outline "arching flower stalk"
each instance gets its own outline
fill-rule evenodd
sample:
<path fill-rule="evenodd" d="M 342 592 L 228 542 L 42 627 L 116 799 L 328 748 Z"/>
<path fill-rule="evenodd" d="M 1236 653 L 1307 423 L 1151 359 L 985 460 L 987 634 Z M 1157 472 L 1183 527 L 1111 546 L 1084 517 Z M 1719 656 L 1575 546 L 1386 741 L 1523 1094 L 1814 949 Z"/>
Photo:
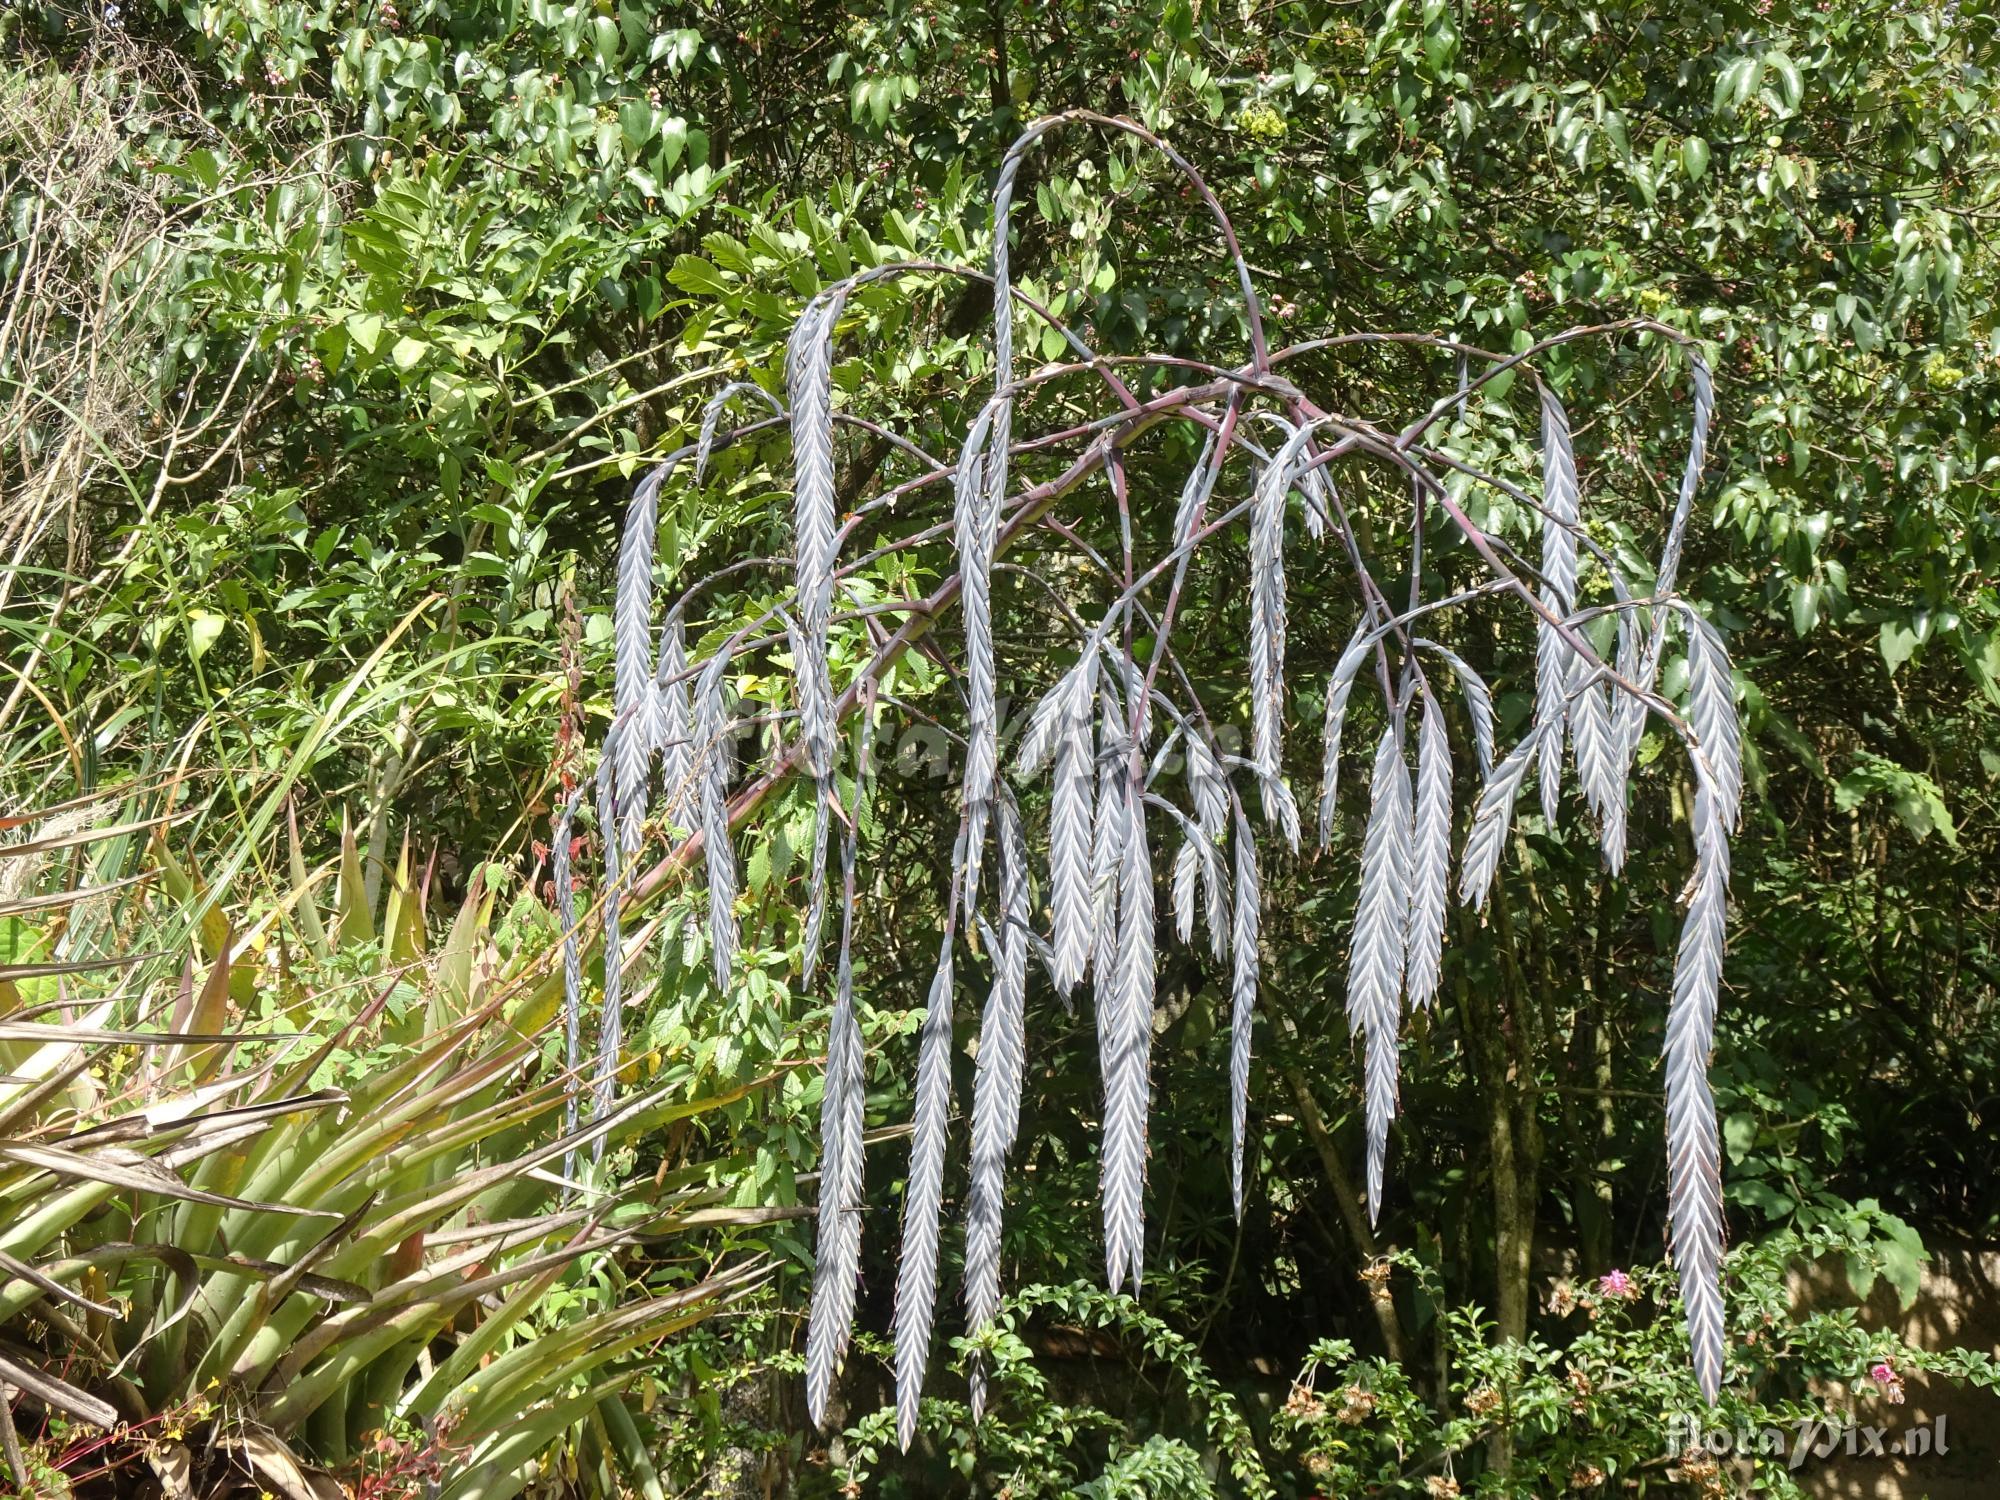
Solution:
<path fill-rule="evenodd" d="M 1350 941 L 1347 1011 L 1365 1082 L 1368 1214 L 1382 1210 L 1404 1014 L 1441 993 L 1449 894 L 1479 910 L 1490 900 L 1530 771 L 1549 827 L 1587 818 L 1614 875 L 1624 860 L 1630 774 L 1649 721 L 1683 744 L 1696 779 L 1695 860 L 1666 1029 L 1669 1223 L 1700 1385 L 1713 1398 L 1723 1375 L 1719 1146 L 1707 1074 L 1723 962 L 1729 853 L 1742 788 L 1734 687 L 1723 638 L 1674 590 L 1715 403 L 1701 349 L 1677 330 L 1643 319 L 1569 330 L 1514 354 L 1484 353 L 1434 337 L 1351 334 L 1270 351 L 1252 276 L 1217 200 L 1186 160 L 1134 122 L 1077 112 L 1036 122 L 1009 151 L 997 182 L 990 276 L 927 262 L 878 266 L 820 291 L 802 314 L 788 349 L 785 413 L 724 429 L 711 402 L 698 444 L 671 456 L 638 486 L 619 570 L 617 725 L 602 824 L 627 865 L 608 877 L 610 921 L 700 869 L 708 886 L 707 944 L 717 986 L 732 984 L 737 936 L 732 829 L 792 772 L 812 779 L 816 829 L 805 881 L 807 976 L 824 903 L 831 818 L 841 822 L 842 865 L 822 1122 L 820 1241 L 807 1355 L 809 1407 L 822 1420 L 850 1338 L 862 1221 L 862 1047 L 853 996 L 859 794 L 845 807 L 835 778 L 840 720 L 859 707 L 872 734 L 876 682 L 923 635 L 934 654 L 958 649 L 963 810 L 920 1053 L 896 1315 L 899 1431 L 910 1440 L 933 1335 L 943 1182 L 953 1129 L 950 1066 L 954 986 L 986 980 L 972 1112 L 966 1263 L 968 1322 L 983 1327 L 997 1309 L 1005 1159 L 1015 1141 L 1037 970 L 1065 1000 L 1089 977 L 1102 1056 L 1101 1192 L 1109 1279 L 1139 1289 L 1145 1257 L 1146 1141 L 1161 882 L 1171 884 L 1169 932 L 1193 946 L 1199 894 L 1209 958 L 1228 973 L 1232 1186 L 1241 1213 L 1262 916 L 1274 859 L 1298 847 L 1298 813 L 1286 780 L 1296 652 L 1335 659 L 1322 704 L 1318 844 L 1339 841 L 1345 728 L 1367 702 L 1374 761 L 1361 816 L 1359 899 Z M 1145 400 L 1123 378 L 1146 357 L 1107 361 L 1009 279 L 1009 223 L 1020 162 L 1054 128 L 1090 124 L 1157 152 L 1211 216 L 1237 278 L 1249 357 L 1233 365 L 1159 359 Z M 959 276 L 991 281 L 994 371 L 959 457 L 947 462 L 889 434 L 920 472 L 836 516 L 837 428 L 867 422 L 835 408 L 838 323 L 850 295 L 872 281 Z M 1693 390 L 1688 457 L 1649 591 L 1635 596 L 1613 556 L 1592 541 L 1569 415 L 1540 367 L 1549 349 L 1584 340 L 1630 340 L 1677 360 Z M 795 462 L 791 587 L 706 655 L 691 649 L 702 583 L 656 611 L 651 552 L 661 496 L 682 457 L 710 458 L 784 423 Z M 1452 359 L 1457 388 L 1406 425 L 1320 406 L 1302 387 L 1314 353 L 1387 343 Z M 1236 692 L 1203 698 L 1174 638 L 1189 561 L 1208 549 L 1241 569 L 1247 668 Z M 1507 409 L 1500 373 L 1527 377 L 1542 461 L 1532 477 L 1485 473 L 1433 437 L 1447 417 Z M 1452 621 L 1489 601 L 1513 609 L 1524 650 L 1486 670 L 1532 669 L 1532 719 L 1512 746 L 1498 746 L 1493 693 Z M 840 559 L 948 544 L 954 566 L 930 593 L 848 616 Z M 775 756 L 732 786 L 733 670 L 789 674 L 795 729 L 770 736 Z M 1393 506 L 1358 530 L 1348 506 L 1379 493 L 1407 494 L 1410 602 L 1392 605 L 1366 542 L 1398 528 Z M 1535 568 L 1453 498 L 1469 484 L 1538 514 Z M 1359 604 L 1353 623 L 1288 618 L 1287 590 L 1313 570 L 1346 580 Z M 1017 438 L 1046 391 L 1073 403 L 1086 386 L 1103 390 L 1105 417 Z M 1012 354 L 1017 316 L 1054 328 L 1076 358 L 1021 374 Z M 1010 638 L 1006 622 L 1038 586 L 1075 632 L 1052 661 L 1044 606 L 1031 639 Z M 637 863 L 653 776 L 664 766 L 667 854 L 648 870 Z M 1668 629 L 1678 623 L 1690 667 L 1685 709 L 1658 691 Z M 1199 451 L 1156 495 L 1130 480 L 1135 461 Z M 1434 562 L 1450 538 L 1487 576 L 1452 593 Z M 999 703 L 1034 703 L 1010 766 L 1000 764 Z M 1015 550 L 1070 560 L 1058 585 L 1002 563 Z M 1618 649 L 1603 660 L 1585 627 L 1609 615 Z M 612 995 L 625 957 L 613 939 L 605 956 Z M 1263 812 L 1264 850 L 1244 806 L 1253 797 Z M 898 536 L 928 499 L 931 524 Z M 1581 796 L 1558 795 L 1566 758 Z M 572 1018 L 579 965 L 564 963 Z"/>

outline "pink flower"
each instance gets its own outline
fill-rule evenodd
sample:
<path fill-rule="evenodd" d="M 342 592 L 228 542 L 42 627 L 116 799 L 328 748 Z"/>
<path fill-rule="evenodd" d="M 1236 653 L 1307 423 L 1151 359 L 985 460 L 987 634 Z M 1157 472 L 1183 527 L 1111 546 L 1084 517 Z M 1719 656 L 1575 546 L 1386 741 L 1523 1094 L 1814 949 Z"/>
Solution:
<path fill-rule="evenodd" d="M 1598 1281 L 1598 1288 L 1604 1295 L 1624 1298 L 1636 1296 L 1636 1289 L 1630 1277 L 1625 1271 L 1615 1269 L 1601 1276 Z"/>
<path fill-rule="evenodd" d="M 1893 1404 L 1902 1404 L 1905 1399 L 1905 1391 L 1899 1374 L 1888 1360 L 1882 1360 L 1873 1365 L 1869 1373 L 1872 1379 L 1881 1386 L 1886 1399 Z"/>

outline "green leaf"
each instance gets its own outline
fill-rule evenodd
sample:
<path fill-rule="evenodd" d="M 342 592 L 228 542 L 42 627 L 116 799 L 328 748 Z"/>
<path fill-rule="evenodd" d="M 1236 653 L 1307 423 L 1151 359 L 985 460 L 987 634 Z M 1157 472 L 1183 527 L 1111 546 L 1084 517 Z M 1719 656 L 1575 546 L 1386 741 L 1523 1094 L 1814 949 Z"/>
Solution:
<path fill-rule="evenodd" d="M 391 349 L 391 359 L 398 368 L 406 371 L 415 367 L 424 357 L 431 346 L 426 342 L 409 336 L 402 336 Z"/>
<path fill-rule="evenodd" d="M 1797 111 L 1803 99 L 1803 84 L 1799 68 L 1784 51 L 1771 51 L 1764 56 L 1763 65 L 1767 80 L 1775 84 L 1775 89 L 1766 89 L 1767 98 L 1775 93 L 1775 103 L 1780 115 L 1790 115 Z"/>
<path fill-rule="evenodd" d="M 373 314 L 352 314 L 345 321 L 345 328 L 352 342 L 368 354 L 374 353 L 384 327 L 383 319 Z"/>
<path fill-rule="evenodd" d="M 1768 1219 L 1775 1220 L 1791 1214 L 1797 1207 L 1797 1201 L 1792 1196 L 1779 1190 L 1763 1179 L 1749 1178 L 1730 1182 L 1727 1194 L 1732 1200 L 1756 1209 Z"/>
<path fill-rule="evenodd" d="M 193 660 L 199 662 L 221 635 L 226 627 L 226 620 L 221 616 L 205 610 L 193 610 L 190 615 L 187 625 L 189 653 Z"/>
<path fill-rule="evenodd" d="M 1728 63 L 1718 72 L 1712 100 L 1712 109 L 1719 114 L 1734 114 L 1746 102 L 1755 86 L 1761 69 L 1757 59 L 1746 56 L 1739 56 Z"/>
<path fill-rule="evenodd" d="M 1680 158 L 1683 169 L 1690 180 L 1699 181 L 1706 173 L 1710 160 L 1710 150 L 1706 141 L 1700 137 L 1690 136 L 1683 140 L 1680 150 Z"/>
<path fill-rule="evenodd" d="M 221 181 L 221 162 L 216 153 L 207 147 L 199 147 L 187 154 L 186 164 L 206 191 L 214 192 Z"/>
<path fill-rule="evenodd" d="M 1794 583 L 1791 590 L 1791 617 L 1795 632 L 1800 637 L 1807 635 L 1820 620 L 1823 590 L 1821 586 L 1809 581 Z"/>
<path fill-rule="evenodd" d="M 699 295 L 723 295 L 733 290 L 731 284 L 712 263 L 699 257 L 684 254 L 677 257 L 668 274 L 668 280 L 680 290 Z"/>
<path fill-rule="evenodd" d="M 1903 621 L 1890 620 L 1882 624 L 1879 635 L 1879 647 L 1891 676 L 1909 659 L 1919 646 L 1921 638 L 1916 631 Z"/>
<path fill-rule="evenodd" d="M 1877 1277 L 1877 1267 L 1871 1258 L 1857 1251 L 1848 1253 L 1843 1257 L 1847 1281 L 1856 1300 L 1865 1300 L 1872 1291 Z"/>
<path fill-rule="evenodd" d="M 1915 1302 L 1921 1287 L 1922 1269 L 1925 1256 L 1920 1247 L 1915 1249 L 1900 1239 L 1892 1239 L 1881 1245 L 1881 1274 L 1896 1291 L 1901 1309 L 1907 1312 Z"/>
<path fill-rule="evenodd" d="M 1723 1131 L 1724 1141 L 1730 1160 L 1734 1164 L 1740 1164 L 1749 1153 L 1756 1139 L 1758 1128 L 1755 1117 L 1745 1112 L 1734 1112 L 1724 1120 Z"/>
<path fill-rule="evenodd" d="M 1935 831 L 1953 848 L 1959 844 L 1955 823 L 1938 784 L 1927 775 L 1909 769 L 1872 752 L 1859 751 L 1856 767 L 1835 786 L 1835 806 L 1842 811 L 1852 811 L 1877 794 L 1886 797 L 1910 833 L 1921 842 Z"/>

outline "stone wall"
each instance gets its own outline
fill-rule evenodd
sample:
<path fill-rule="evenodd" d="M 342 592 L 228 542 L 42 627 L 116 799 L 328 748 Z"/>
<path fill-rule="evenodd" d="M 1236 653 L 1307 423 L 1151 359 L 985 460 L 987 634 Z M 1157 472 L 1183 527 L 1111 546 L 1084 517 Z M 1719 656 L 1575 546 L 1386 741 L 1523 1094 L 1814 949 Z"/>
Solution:
<path fill-rule="evenodd" d="M 1879 1428 L 1883 1452 L 1872 1452 L 1861 1434 L 1824 1458 L 1807 1457 L 1801 1469 L 1803 1489 L 1817 1500 L 2000 1500 L 2000 1395 L 1911 1376 L 1902 1406 L 1872 1395 L 1855 1403 L 1855 1423 Z M 1864 1327 L 1892 1329 L 1919 1348 L 1963 1347 L 2000 1355 L 2000 1250 L 1932 1245 L 1918 1295 L 1906 1312 L 1887 1283 L 1878 1284 L 1861 1313 Z M 1851 1300 L 1837 1264 L 1800 1279 L 1799 1290 L 1805 1305 L 1834 1306 Z M 1910 1455 L 1893 1451 L 1921 1429 L 1915 1445 L 1941 1436 L 1946 1450 Z"/>

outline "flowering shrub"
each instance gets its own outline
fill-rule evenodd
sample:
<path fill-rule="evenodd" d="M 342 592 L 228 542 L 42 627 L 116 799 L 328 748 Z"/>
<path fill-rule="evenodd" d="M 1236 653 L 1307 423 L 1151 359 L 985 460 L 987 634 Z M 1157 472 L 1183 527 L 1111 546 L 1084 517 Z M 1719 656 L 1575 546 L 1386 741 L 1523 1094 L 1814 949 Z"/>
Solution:
<path fill-rule="evenodd" d="M 1493 1342 L 1490 1323 L 1478 1308 L 1442 1309 L 1438 1321 L 1449 1379 L 1443 1391 L 1416 1392 L 1408 1369 L 1358 1355 L 1345 1340 L 1321 1341 L 1273 1423 L 1269 1442 L 1297 1463 L 1323 1495 L 1389 1494 L 1431 1497 L 1619 1492 L 1631 1481 L 1668 1482 L 1705 1497 L 1744 1492 L 1799 1495 L 1800 1445 L 1735 1440 L 1724 1457 L 1687 1443 L 1688 1434 L 1839 1434 L 1871 1398 L 1902 1404 L 1906 1374 L 1919 1373 L 1993 1389 L 2000 1384 L 2000 1363 L 1976 1350 L 1922 1350 L 1889 1333 L 1862 1328 L 1852 1308 L 1803 1313 L 1794 1309 L 1788 1272 L 1828 1254 L 1866 1258 L 1872 1247 L 1851 1231 L 1788 1232 L 1734 1251 L 1724 1273 L 1731 1340 L 1728 1372 L 1717 1404 L 1704 1404 L 1687 1365 L 1685 1332 L 1675 1315 L 1672 1273 L 1662 1266 L 1612 1270 L 1581 1287 L 1559 1279 L 1547 1297 L 1548 1330 L 1523 1342 Z M 1391 1258 L 1406 1293 L 1422 1304 L 1439 1292 L 1433 1271 L 1406 1253 Z"/>
<path fill-rule="evenodd" d="M 1440 1359 L 1398 1363 L 1360 1355 L 1348 1340 L 1320 1340 L 1268 1417 L 1208 1369 L 1193 1344 L 1130 1300 L 1087 1285 L 1023 1287 L 985 1333 L 955 1342 L 961 1360 L 983 1355 L 992 1373 L 992 1398 L 978 1420 L 964 1402 L 929 1397 L 920 1404 L 921 1444 L 908 1461 L 895 1457 L 895 1414 L 889 1406 L 860 1419 L 831 1447 L 825 1477 L 841 1496 L 959 1492 L 970 1481 L 979 1494 L 1030 1497 L 1404 1496 L 1443 1500 L 1462 1495 L 1533 1497 L 1633 1493 L 1799 1495 L 1804 1459 L 1842 1449 L 1857 1420 L 1884 1420 L 1870 1402 L 1902 1403 L 1909 1374 L 2000 1388 L 2000 1362 L 1979 1351 L 1917 1349 L 1893 1335 L 1861 1328 L 1853 1307 L 1805 1313 L 1793 1307 L 1793 1270 L 1832 1255 L 1864 1263 L 1880 1254 L 1880 1231 L 1860 1222 L 1781 1234 L 1733 1250 L 1723 1277 L 1731 1352 L 1719 1402 L 1707 1406 L 1690 1365 L 1670 1267 L 1644 1265 L 1550 1285 L 1542 1329 L 1526 1341 L 1498 1340 L 1482 1309 L 1444 1306 L 1435 1270 L 1405 1251 L 1377 1260 L 1361 1273 L 1375 1290 L 1433 1318 Z M 1028 1333 L 1031 1317 L 1092 1346 L 1098 1358 L 1125 1361 L 1148 1397 L 1124 1415 L 1102 1408 L 1040 1366 Z M 885 1341 L 864 1335 L 863 1350 L 888 1370 L 894 1357 Z"/>
<path fill-rule="evenodd" d="M 1242 1404 L 1212 1375 L 1191 1342 L 1131 1299 L 1083 1282 L 1067 1286 L 1027 1285 L 1007 1297 L 994 1321 L 973 1336 L 952 1340 L 961 1362 L 984 1360 L 990 1377 L 988 1404 L 977 1419 L 966 1402 L 926 1397 L 918 1406 L 919 1459 L 933 1453 L 944 1462 L 937 1473 L 889 1475 L 899 1441 L 895 1409 L 883 1407 L 842 1433 L 835 1472 L 839 1495 L 944 1493 L 977 1476 L 983 1493 L 1024 1500 L 1042 1496 L 1184 1500 L 1224 1493 L 1269 1500 L 1277 1494 Z M 1146 1369 L 1160 1393 L 1146 1419 L 1160 1430 L 1146 1430 L 1088 1402 L 1066 1402 L 1057 1396 L 1024 1336 L 1027 1323 L 1037 1313 Z M 857 1342 L 864 1353 L 892 1366 L 893 1347 L 864 1331 Z"/>

